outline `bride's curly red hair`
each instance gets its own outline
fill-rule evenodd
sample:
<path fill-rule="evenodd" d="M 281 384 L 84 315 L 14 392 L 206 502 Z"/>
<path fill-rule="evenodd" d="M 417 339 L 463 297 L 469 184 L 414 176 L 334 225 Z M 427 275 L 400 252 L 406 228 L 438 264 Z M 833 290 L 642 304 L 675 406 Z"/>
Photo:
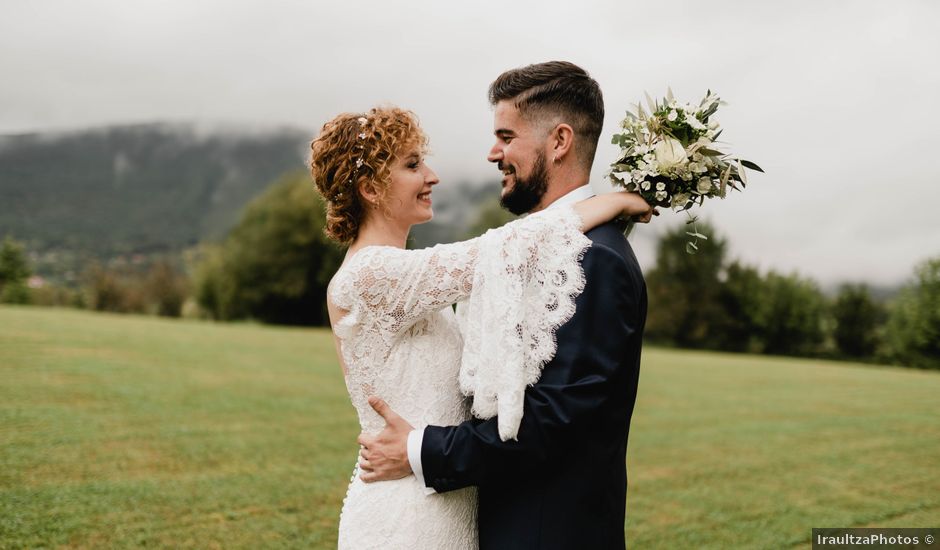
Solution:
<path fill-rule="evenodd" d="M 391 183 L 390 164 L 403 153 L 418 148 L 423 154 L 427 148 L 427 138 L 413 112 L 396 107 L 377 107 L 364 114 L 343 113 L 324 124 L 318 136 L 311 142 L 310 172 L 316 188 L 327 202 L 325 234 L 339 243 L 348 244 L 356 238 L 366 210 L 364 200 L 358 191 L 360 182 L 369 181 L 380 196 L 379 202 L 385 209 L 384 200 Z M 356 165 L 361 157 L 361 166 Z"/>

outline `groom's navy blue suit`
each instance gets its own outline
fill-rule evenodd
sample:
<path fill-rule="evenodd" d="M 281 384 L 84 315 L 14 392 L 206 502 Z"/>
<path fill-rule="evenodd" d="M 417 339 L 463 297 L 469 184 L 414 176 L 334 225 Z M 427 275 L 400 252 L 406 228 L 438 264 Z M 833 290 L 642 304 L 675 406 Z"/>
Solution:
<path fill-rule="evenodd" d="M 443 427 L 427 426 L 422 443 L 421 460 L 426 484 L 439 492 L 475 485 L 479 487 L 480 549 L 621 549 L 625 547 L 624 528 L 627 478 L 625 460 L 628 432 L 637 392 L 642 337 L 647 305 L 645 282 L 632 249 L 615 224 L 604 224 L 587 233 L 592 242 L 582 261 L 586 282 L 584 291 L 576 300 L 576 314 L 556 332 L 558 345 L 556 357 L 544 367 L 540 380 L 526 390 L 524 412 L 517 441 L 500 441 L 496 420 L 471 420 L 457 426 Z"/>

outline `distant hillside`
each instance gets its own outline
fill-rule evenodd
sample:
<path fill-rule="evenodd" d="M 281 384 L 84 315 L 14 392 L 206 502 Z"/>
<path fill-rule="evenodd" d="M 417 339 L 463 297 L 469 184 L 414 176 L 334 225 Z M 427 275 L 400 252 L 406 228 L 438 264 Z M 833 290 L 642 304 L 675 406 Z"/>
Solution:
<path fill-rule="evenodd" d="M 303 170 L 311 134 L 298 129 L 205 128 L 186 124 L 146 124 L 64 132 L 0 136 L 0 240 L 7 234 L 26 243 L 38 272 L 53 279 L 74 280 L 89 259 L 138 261 L 154 254 L 176 253 L 203 240 L 220 237 L 235 224 L 244 205 L 285 172 Z M 412 241 L 418 247 L 455 239 L 474 221 L 480 201 L 496 195 L 499 188 L 452 182 L 435 188 L 436 221 L 417 230 Z"/>
<path fill-rule="evenodd" d="M 282 129 L 259 132 L 246 129 L 202 129 L 193 125 L 150 124 L 68 132 L 0 137 L 0 236 L 9 234 L 26 243 L 34 253 L 78 254 L 104 258 L 125 254 L 145 254 L 183 249 L 205 238 L 222 235 L 236 221 L 241 208 L 264 187 L 286 171 L 304 170 L 304 156 L 310 136 L 297 129 Z"/>

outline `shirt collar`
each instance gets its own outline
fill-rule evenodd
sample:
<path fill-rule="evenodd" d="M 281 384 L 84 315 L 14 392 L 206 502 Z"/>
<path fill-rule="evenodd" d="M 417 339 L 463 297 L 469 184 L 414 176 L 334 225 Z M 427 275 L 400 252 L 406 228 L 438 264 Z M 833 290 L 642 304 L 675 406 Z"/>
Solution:
<path fill-rule="evenodd" d="M 591 197 L 595 195 L 590 185 L 591 184 L 585 184 L 560 197 L 546 207 L 546 210 L 558 207 L 569 205 Z"/>

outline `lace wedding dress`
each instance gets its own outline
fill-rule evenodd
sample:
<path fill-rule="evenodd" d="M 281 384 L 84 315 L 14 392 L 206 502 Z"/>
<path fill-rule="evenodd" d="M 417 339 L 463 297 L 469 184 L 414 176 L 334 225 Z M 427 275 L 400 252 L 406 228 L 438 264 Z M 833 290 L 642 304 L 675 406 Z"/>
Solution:
<path fill-rule="evenodd" d="M 419 250 L 407 250 L 386 246 L 367 246 L 348 259 L 332 279 L 329 291 L 334 304 L 348 313 L 333 326 L 347 372 L 346 385 L 363 433 L 378 433 L 385 421 L 368 406 L 367 398 L 377 394 L 414 427 L 457 424 L 469 418 L 471 408 L 464 394 L 474 393 L 473 413 L 488 418 L 499 412 L 500 432 L 504 434 L 503 415 L 507 416 L 506 437 L 513 437 L 521 416 L 521 397 L 526 385 L 537 380 L 541 366 L 555 354 L 553 331 L 574 313 L 574 299 L 585 285 L 578 261 L 590 242 L 580 231 L 581 221 L 570 206 L 537 213 L 490 231 L 476 239 Z M 476 488 L 470 488 L 438 494 L 426 489 L 413 475 L 400 480 L 365 484 L 354 470 L 340 517 L 338 546 L 342 549 L 477 549 Z M 461 301 L 469 332 L 465 342 L 451 305 Z M 494 357 L 508 358 L 492 365 Z"/>

